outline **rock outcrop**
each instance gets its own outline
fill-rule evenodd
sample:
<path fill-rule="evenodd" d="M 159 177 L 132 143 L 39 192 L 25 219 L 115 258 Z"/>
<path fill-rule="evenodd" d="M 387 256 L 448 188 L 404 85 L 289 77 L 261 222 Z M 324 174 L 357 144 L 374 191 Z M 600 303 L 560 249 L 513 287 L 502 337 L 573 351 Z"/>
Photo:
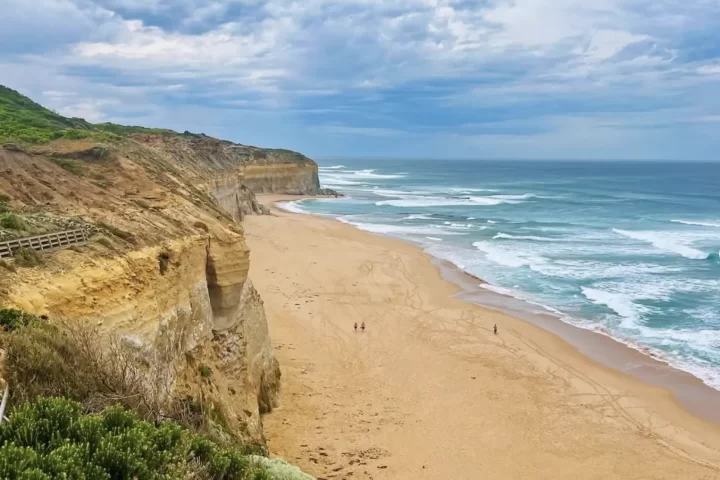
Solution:
<path fill-rule="evenodd" d="M 274 357 L 262 300 L 249 279 L 250 262 L 241 222 L 246 215 L 266 213 L 253 192 L 318 194 L 317 164 L 295 152 L 258 149 L 197 135 L 152 134 L 141 134 L 99 146 L 90 141 L 61 141 L 27 150 L 0 148 L 0 194 L 8 196 L 13 210 L 52 219 L 69 219 L 87 226 L 92 238 L 86 247 L 49 254 L 42 268 L 0 269 L 0 305 L 60 319 L 80 320 L 110 335 L 117 335 L 144 359 L 149 377 L 159 395 L 170 397 L 187 394 L 211 403 L 229 422 L 231 429 L 249 441 L 263 441 L 261 414 L 275 407 L 281 372 Z M 200 367 L 208 367 L 213 377 L 201 378 Z"/>
<path fill-rule="evenodd" d="M 298 195 L 317 195 L 320 190 L 317 164 L 306 156 L 289 150 L 273 149 L 266 149 L 238 144 L 202 135 L 188 134 L 179 135 L 171 134 L 152 135 L 138 134 L 131 137 L 136 141 L 180 160 L 189 168 L 206 177 L 208 173 L 226 172 L 226 175 L 235 175 L 239 183 L 244 185 L 255 193 L 274 193 Z M 227 184 L 227 177 L 220 182 Z"/>

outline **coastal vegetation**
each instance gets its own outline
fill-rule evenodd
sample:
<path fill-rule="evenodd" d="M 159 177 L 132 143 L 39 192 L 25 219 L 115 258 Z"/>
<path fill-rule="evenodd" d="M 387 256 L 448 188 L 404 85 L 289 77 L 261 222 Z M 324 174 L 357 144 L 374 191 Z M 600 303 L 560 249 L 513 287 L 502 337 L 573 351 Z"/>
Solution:
<path fill-rule="evenodd" d="M 149 128 L 136 126 L 126 126 L 109 123 L 93 124 L 81 118 L 67 118 L 39 105 L 16 91 L 0 85 L 0 144 L 8 143 L 31 144 L 43 144 L 55 140 L 75 140 L 90 139 L 96 141 L 111 141 L 127 135 L 141 133 L 149 134 L 176 133 L 170 130 Z"/>
<path fill-rule="evenodd" d="M 54 478 L 79 479 L 174 479 L 179 478 L 257 480 L 283 478 L 271 473 L 268 462 L 262 458 L 264 447 L 257 445 L 244 445 L 227 430 L 223 410 L 186 396 L 163 401 L 161 392 L 147 386 L 155 384 L 138 365 L 136 355 L 117 339 L 105 340 L 93 329 L 66 322 L 57 327 L 38 317 L 16 309 L 0 309 L 0 346 L 6 353 L 3 367 L 5 380 L 12 386 L 10 401 L 13 406 L 8 421 L 0 425 L 0 478 L 38 480 Z"/>

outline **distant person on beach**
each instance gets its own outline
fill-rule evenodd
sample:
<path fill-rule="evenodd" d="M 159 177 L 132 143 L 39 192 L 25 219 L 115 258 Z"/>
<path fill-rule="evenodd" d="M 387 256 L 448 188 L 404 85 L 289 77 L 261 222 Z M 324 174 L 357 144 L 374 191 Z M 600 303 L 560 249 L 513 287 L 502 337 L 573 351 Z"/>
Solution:
<path fill-rule="evenodd" d="M 364 320 L 361 325 L 361 329 L 363 333 L 364 332 L 366 327 L 365 324 Z"/>
<path fill-rule="evenodd" d="M 494 334 L 497 335 L 498 333 L 498 329 L 496 323 L 494 326 Z"/>
<path fill-rule="evenodd" d="M 358 324 L 356 321 L 354 324 L 354 328 L 355 332 L 356 332 L 358 328 Z"/>

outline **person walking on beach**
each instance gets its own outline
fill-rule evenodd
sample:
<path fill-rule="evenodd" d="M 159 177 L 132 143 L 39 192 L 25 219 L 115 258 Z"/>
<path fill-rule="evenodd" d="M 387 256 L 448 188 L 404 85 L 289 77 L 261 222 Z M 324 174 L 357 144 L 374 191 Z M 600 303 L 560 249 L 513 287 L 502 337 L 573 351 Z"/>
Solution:
<path fill-rule="evenodd" d="M 358 324 L 356 321 L 354 324 L 354 330 L 356 333 L 358 328 Z"/>
<path fill-rule="evenodd" d="M 364 320 L 361 325 L 361 329 L 363 333 L 364 332 L 366 327 L 365 324 Z"/>
<path fill-rule="evenodd" d="M 498 329 L 496 323 L 494 326 L 494 334 L 497 335 L 498 333 Z"/>

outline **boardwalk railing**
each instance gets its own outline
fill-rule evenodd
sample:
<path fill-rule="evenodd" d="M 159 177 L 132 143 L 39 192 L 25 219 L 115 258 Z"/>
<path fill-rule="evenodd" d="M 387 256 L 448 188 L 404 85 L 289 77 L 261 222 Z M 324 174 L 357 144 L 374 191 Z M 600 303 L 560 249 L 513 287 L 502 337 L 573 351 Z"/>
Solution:
<path fill-rule="evenodd" d="M 14 252 L 19 248 L 30 248 L 38 252 L 57 249 L 82 244 L 87 242 L 87 233 L 83 230 L 78 229 L 52 233 L 36 236 L 23 238 L 2 242 L 0 242 L 0 258 L 5 258 L 14 256 Z"/>

